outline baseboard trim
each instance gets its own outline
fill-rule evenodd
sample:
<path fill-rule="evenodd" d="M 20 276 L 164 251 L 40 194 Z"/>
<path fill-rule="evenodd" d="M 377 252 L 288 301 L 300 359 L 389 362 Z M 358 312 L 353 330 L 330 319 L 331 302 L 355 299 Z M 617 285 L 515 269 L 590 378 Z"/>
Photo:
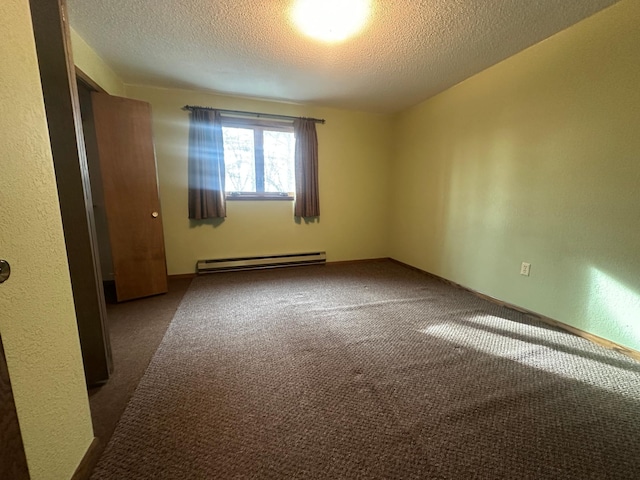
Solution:
<path fill-rule="evenodd" d="M 168 275 L 168 279 L 170 280 L 187 279 L 192 279 L 196 277 L 198 275 L 195 273 L 188 273 L 184 274 L 176 274 Z"/>
<path fill-rule="evenodd" d="M 389 257 L 379 257 L 381 258 L 362 259 L 354 260 L 336 261 L 326 262 L 326 265 L 348 265 L 353 264 L 374 263 L 383 262 L 391 260 Z"/>
<path fill-rule="evenodd" d="M 365 263 L 369 263 L 382 262 L 392 260 L 388 257 L 379 257 L 381 258 L 365 259 L 354 260 L 340 261 L 336 261 L 326 262 L 325 265 L 343 265 Z M 179 279 L 192 279 L 198 276 L 196 273 L 188 273 L 184 274 L 174 274 L 168 275 L 168 280 Z"/>
<path fill-rule="evenodd" d="M 100 452 L 100 442 L 98 438 L 94 437 L 83 457 L 70 480 L 88 480 L 99 458 Z"/>
<path fill-rule="evenodd" d="M 547 317 L 538 313 L 481 293 L 475 290 L 442 277 L 392 258 L 390 258 L 391 261 L 407 268 L 418 272 L 459 289 L 465 290 L 481 298 L 493 303 L 519 312 L 530 316 L 552 326 L 559 328 L 575 335 L 586 339 L 594 343 L 609 349 L 616 351 L 634 359 L 640 362 L 640 351 L 635 350 L 577 328 L 549 317 Z"/>

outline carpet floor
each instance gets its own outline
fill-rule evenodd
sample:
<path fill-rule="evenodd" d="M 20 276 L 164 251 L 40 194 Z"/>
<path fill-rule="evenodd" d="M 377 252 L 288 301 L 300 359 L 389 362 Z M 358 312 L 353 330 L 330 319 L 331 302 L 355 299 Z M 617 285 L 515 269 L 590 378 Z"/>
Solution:
<path fill-rule="evenodd" d="M 110 336 L 114 369 L 110 378 L 106 384 L 88 390 L 94 434 L 100 441 L 99 448 L 104 450 L 124 410 L 160 343 L 192 279 L 169 279 L 169 292 L 165 294 L 121 303 L 107 303 L 107 323 Z"/>
<path fill-rule="evenodd" d="M 640 364 L 630 359 L 391 262 L 380 262 L 212 275 L 194 278 L 93 474 L 93 479 L 520 479 L 640 479 Z"/>

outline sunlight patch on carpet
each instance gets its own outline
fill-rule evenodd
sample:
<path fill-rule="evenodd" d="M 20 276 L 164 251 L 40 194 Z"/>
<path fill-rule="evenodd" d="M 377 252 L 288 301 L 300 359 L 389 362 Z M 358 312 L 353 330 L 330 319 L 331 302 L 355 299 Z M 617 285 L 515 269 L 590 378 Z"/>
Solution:
<path fill-rule="evenodd" d="M 515 361 L 523 365 L 542 370 L 566 378 L 577 380 L 586 384 L 635 398 L 636 392 L 627 392 L 625 385 L 638 383 L 640 370 L 636 363 L 623 357 L 613 363 L 608 357 L 600 357 L 597 353 L 593 353 L 591 344 L 576 337 L 577 342 L 584 344 L 584 350 L 577 344 L 569 347 L 549 341 L 548 329 L 518 323 L 491 315 L 478 315 L 466 320 L 430 326 L 420 330 L 422 333 L 491 355 Z M 601 371 L 606 368 L 608 375 L 593 375 L 593 371 Z"/>

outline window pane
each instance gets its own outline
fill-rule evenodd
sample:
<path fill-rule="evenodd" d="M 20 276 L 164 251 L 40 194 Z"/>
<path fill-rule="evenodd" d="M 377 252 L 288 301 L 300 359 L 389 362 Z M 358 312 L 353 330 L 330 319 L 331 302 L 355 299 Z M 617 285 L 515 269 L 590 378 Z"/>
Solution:
<path fill-rule="evenodd" d="M 255 192 L 256 187 L 255 174 L 254 139 L 254 134 L 253 129 L 238 128 L 230 127 L 223 127 L 224 156 L 226 176 L 225 179 L 225 190 L 228 192 Z"/>
<path fill-rule="evenodd" d="M 263 138 L 264 156 L 264 166 L 265 192 L 292 192 L 295 190 L 294 159 L 295 140 L 293 132 L 273 131 L 269 131 L 265 130 Z"/>

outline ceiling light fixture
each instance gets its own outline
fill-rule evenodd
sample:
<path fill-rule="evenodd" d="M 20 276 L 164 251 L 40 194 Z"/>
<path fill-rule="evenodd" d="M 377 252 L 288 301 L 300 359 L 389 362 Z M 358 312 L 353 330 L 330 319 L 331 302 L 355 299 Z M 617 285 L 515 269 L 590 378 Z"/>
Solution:
<path fill-rule="evenodd" d="M 343 41 L 361 31 L 367 21 L 371 8 L 371 0 L 296 0 L 291 11 L 291 18 L 302 32 L 311 37 L 329 43 L 335 43 Z"/>

